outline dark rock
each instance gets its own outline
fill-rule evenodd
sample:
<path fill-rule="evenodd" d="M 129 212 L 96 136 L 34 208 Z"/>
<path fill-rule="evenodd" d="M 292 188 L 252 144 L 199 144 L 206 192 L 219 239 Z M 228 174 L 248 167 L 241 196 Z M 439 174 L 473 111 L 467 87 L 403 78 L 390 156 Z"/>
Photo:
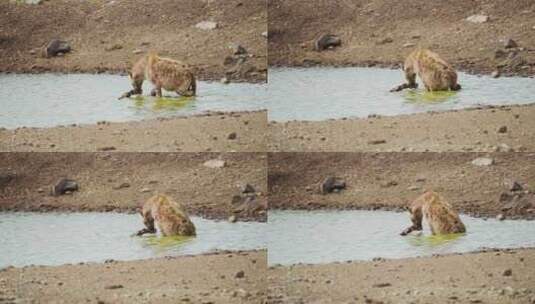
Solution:
<path fill-rule="evenodd" d="M 62 179 L 58 181 L 52 190 L 52 195 L 57 196 L 65 194 L 67 192 L 71 192 L 76 191 L 80 188 L 79 187 L 76 181 L 70 179 L 62 178 Z"/>
<path fill-rule="evenodd" d="M 233 140 L 237 138 L 237 133 L 235 132 L 233 132 L 229 134 L 227 138 L 230 140 Z"/>
<path fill-rule="evenodd" d="M 53 57 L 58 55 L 58 53 L 67 53 L 71 51 L 71 47 L 69 43 L 68 42 L 57 39 L 52 39 L 47 45 L 44 49 L 44 56 L 47 58 Z"/>
<path fill-rule="evenodd" d="M 238 44 L 233 44 L 231 47 L 234 55 L 242 55 L 247 54 L 247 50 L 242 46 Z"/>
<path fill-rule="evenodd" d="M 507 39 L 505 39 L 504 43 L 504 47 L 507 48 L 514 48 L 518 47 L 518 45 L 513 39 L 509 38 Z"/>
<path fill-rule="evenodd" d="M 371 145 L 385 144 L 386 142 L 386 140 L 372 140 L 367 143 Z"/>
<path fill-rule="evenodd" d="M 12 173 L 0 173 L 0 188 L 4 188 L 8 184 L 14 179 L 16 178 L 16 174 Z"/>
<path fill-rule="evenodd" d="M 506 133 L 507 131 L 507 126 L 502 126 L 498 128 L 497 132 L 500 133 Z"/>
<path fill-rule="evenodd" d="M 124 287 L 123 285 L 119 284 L 115 284 L 113 285 L 109 285 L 104 288 L 106 289 L 120 289 Z"/>
<path fill-rule="evenodd" d="M 245 274 L 243 270 L 242 271 L 238 271 L 235 276 L 235 278 L 244 278 Z"/>
<path fill-rule="evenodd" d="M 331 34 L 322 34 L 314 43 L 314 49 L 317 51 L 322 51 L 329 48 L 337 47 L 341 45 L 341 40 L 338 36 Z"/>
<path fill-rule="evenodd" d="M 391 283 L 376 283 L 378 284 L 373 284 L 372 287 L 378 288 L 382 288 L 391 286 Z"/>
<path fill-rule="evenodd" d="M 130 184 L 125 182 L 126 183 L 122 183 L 113 187 L 114 190 L 117 190 L 125 188 L 129 188 L 130 186 Z"/>
<path fill-rule="evenodd" d="M 332 193 L 336 190 L 341 190 L 346 188 L 346 184 L 344 180 L 334 177 L 328 177 L 322 182 L 321 187 L 320 189 L 322 194 Z"/>
<path fill-rule="evenodd" d="M 253 186 L 249 184 L 246 184 L 241 186 L 241 192 L 244 193 L 254 193 L 256 192 Z"/>
<path fill-rule="evenodd" d="M 510 276 L 512 275 L 512 271 L 511 269 L 507 269 L 503 272 L 503 276 Z"/>
<path fill-rule="evenodd" d="M 506 184 L 509 189 L 509 191 L 519 191 L 523 190 L 523 188 L 521 184 L 516 181 L 510 181 L 506 182 Z"/>

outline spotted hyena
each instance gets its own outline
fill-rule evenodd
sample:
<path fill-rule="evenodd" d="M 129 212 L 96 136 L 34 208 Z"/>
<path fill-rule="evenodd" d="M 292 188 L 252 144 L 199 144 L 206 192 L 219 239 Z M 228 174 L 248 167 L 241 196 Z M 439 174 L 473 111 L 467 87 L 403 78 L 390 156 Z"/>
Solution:
<path fill-rule="evenodd" d="M 161 97 L 162 95 L 162 88 L 168 91 L 174 91 L 183 96 L 194 96 L 196 93 L 196 79 L 190 68 L 182 62 L 171 59 L 160 57 L 155 53 L 150 53 L 147 58 L 147 62 L 145 72 L 146 77 L 152 82 L 155 87 L 152 94 Z"/>
<path fill-rule="evenodd" d="M 142 85 L 147 77 L 156 87 L 151 91 L 151 95 L 161 97 L 161 88 L 171 91 L 174 91 L 183 96 L 194 96 L 196 93 L 196 80 L 194 75 L 189 66 L 179 61 L 167 58 L 158 57 L 154 52 L 148 55 L 141 57 L 133 66 L 129 72 L 129 76 L 133 89 L 123 94 L 119 99 L 132 96 L 133 95 L 142 94 Z M 151 64 L 149 67 L 149 58 Z"/>
<path fill-rule="evenodd" d="M 163 236 L 179 235 L 186 236 L 193 236 L 197 233 L 195 227 L 188 216 L 183 206 L 179 203 L 164 195 L 159 194 L 152 197 L 146 202 L 144 203 L 140 212 L 143 218 L 145 228 L 137 232 L 138 236 L 147 233 L 156 233 L 155 222 L 157 222 L 158 228 Z"/>
<path fill-rule="evenodd" d="M 403 68 L 407 82 L 400 85 L 392 89 L 391 92 L 400 91 L 407 88 L 417 88 L 416 76 L 420 77 L 427 91 L 456 91 L 461 89 L 461 87 L 457 82 L 457 74 L 452 66 L 445 61 L 437 54 L 427 49 L 417 49 L 410 54 L 406 59 L 404 63 Z"/>
<path fill-rule="evenodd" d="M 406 235 L 413 231 L 419 231 L 423 230 L 422 225 L 422 220 L 424 216 L 430 227 L 432 234 L 464 233 L 466 229 L 458 214 L 449 203 L 448 203 L 438 194 L 432 191 L 428 191 L 409 204 L 409 210 L 411 217 L 412 225 L 404 230 L 400 235 Z"/>

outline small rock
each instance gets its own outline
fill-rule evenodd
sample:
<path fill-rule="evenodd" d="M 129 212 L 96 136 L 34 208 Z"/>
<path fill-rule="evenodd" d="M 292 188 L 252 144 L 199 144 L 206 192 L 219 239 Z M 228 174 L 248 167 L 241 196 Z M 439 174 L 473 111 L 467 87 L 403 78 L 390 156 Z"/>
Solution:
<path fill-rule="evenodd" d="M 211 21 L 201 21 L 194 26 L 202 30 L 212 30 L 218 28 L 218 23 Z"/>
<path fill-rule="evenodd" d="M 105 48 L 105 51 L 109 51 L 118 50 L 123 48 L 122 45 L 118 44 L 114 44 L 114 45 L 109 46 Z"/>
<path fill-rule="evenodd" d="M 52 195 L 57 196 L 62 195 L 68 192 L 78 191 L 79 187 L 76 181 L 70 179 L 62 178 L 56 184 L 53 188 L 52 191 Z"/>
<path fill-rule="evenodd" d="M 385 38 L 381 40 L 376 43 L 378 45 L 382 45 L 390 43 L 394 42 L 393 41 L 393 39 L 389 37 L 388 37 L 386 38 Z"/>
<path fill-rule="evenodd" d="M 496 148 L 496 151 L 499 152 L 511 152 L 514 150 L 511 147 L 504 143 L 499 144 Z"/>
<path fill-rule="evenodd" d="M 509 188 L 509 191 L 519 191 L 523 190 L 523 188 L 521 184 L 516 181 L 508 181 L 504 184 Z"/>
<path fill-rule="evenodd" d="M 514 48 L 518 47 L 518 44 L 513 40 L 514 39 L 508 38 L 504 40 L 504 47 L 507 48 Z"/>
<path fill-rule="evenodd" d="M 321 193 L 325 194 L 334 192 L 336 190 L 341 190 L 346 188 L 346 184 L 344 180 L 334 177 L 327 177 L 322 183 L 320 188 L 321 192 Z"/>
<path fill-rule="evenodd" d="M 376 283 L 378 284 L 373 284 L 372 287 L 379 288 L 389 287 L 392 286 L 391 283 Z"/>
<path fill-rule="evenodd" d="M 130 184 L 126 182 L 122 183 L 113 187 L 114 190 L 124 189 L 125 188 L 129 188 L 130 186 Z"/>
<path fill-rule="evenodd" d="M 505 215 L 503 214 L 498 214 L 496 217 L 497 220 L 501 221 L 505 220 Z"/>
<path fill-rule="evenodd" d="M 245 274 L 243 270 L 239 271 L 238 271 L 235 276 L 235 278 L 244 278 Z"/>
<path fill-rule="evenodd" d="M 341 45 L 341 40 L 338 36 L 331 34 L 322 34 L 314 43 L 314 48 L 317 52 L 322 51 L 326 49 L 337 47 Z"/>
<path fill-rule="evenodd" d="M 238 44 L 232 44 L 230 48 L 232 49 L 233 55 L 242 55 L 247 54 L 247 50 L 242 46 Z"/>
<path fill-rule="evenodd" d="M 489 166 L 493 164 L 494 162 L 494 160 L 490 158 L 486 158 L 482 157 L 481 158 L 477 158 L 475 159 L 471 162 L 473 165 L 480 166 Z"/>
<path fill-rule="evenodd" d="M 143 53 L 143 50 L 139 49 L 136 49 L 132 51 L 134 55 L 135 53 L 136 55 L 139 54 Z"/>
<path fill-rule="evenodd" d="M 104 288 L 106 289 L 119 289 L 123 288 L 123 285 L 117 284 L 113 285 L 109 285 Z"/>
<path fill-rule="evenodd" d="M 269 32 L 265 31 L 261 33 L 262 36 L 267 38 L 268 37 L 268 33 Z"/>
<path fill-rule="evenodd" d="M 222 77 L 224 78 L 221 78 L 220 82 L 224 84 L 226 84 L 230 83 L 230 80 L 226 77 Z"/>
<path fill-rule="evenodd" d="M 408 190 L 413 191 L 419 190 L 421 188 L 418 186 L 413 185 L 413 186 L 408 187 Z"/>
<path fill-rule="evenodd" d="M 113 151 L 117 149 L 113 146 L 106 146 L 98 148 L 99 151 Z"/>
<path fill-rule="evenodd" d="M 473 23 L 479 23 L 477 24 L 485 23 L 489 21 L 489 16 L 480 14 L 476 14 L 471 16 L 470 16 L 466 18 L 466 21 Z"/>
<path fill-rule="evenodd" d="M 405 48 L 410 48 L 415 46 L 415 44 L 413 43 L 406 43 L 402 46 Z"/>
<path fill-rule="evenodd" d="M 497 130 L 498 133 L 506 133 L 507 131 L 507 126 L 500 126 Z"/>
<path fill-rule="evenodd" d="M 498 70 L 496 70 L 492 72 L 491 77 L 495 78 L 499 78 L 501 75 L 500 71 Z"/>
<path fill-rule="evenodd" d="M 149 188 L 143 188 L 139 191 L 142 193 L 146 193 L 151 191 L 151 189 Z"/>
<path fill-rule="evenodd" d="M 240 187 L 241 188 L 241 192 L 244 193 L 254 193 L 256 192 L 254 187 L 253 186 L 249 184 L 245 184 Z"/>
<path fill-rule="evenodd" d="M 386 142 L 386 140 L 382 139 L 380 140 L 372 140 L 367 143 L 371 145 L 385 144 Z"/>
<path fill-rule="evenodd" d="M 235 215 L 231 215 L 228 219 L 228 222 L 235 223 L 237 221 L 237 217 Z"/>
<path fill-rule="evenodd" d="M 512 274 L 512 270 L 510 269 L 506 269 L 505 271 L 504 269 L 503 276 L 511 276 Z"/>
<path fill-rule="evenodd" d="M 213 160 L 209 160 L 203 163 L 204 166 L 210 168 L 221 168 L 225 167 L 226 163 L 224 160 L 216 159 L 211 159 Z"/>
<path fill-rule="evenodd" d="M 233 132 L 229 134 L 227 138 L 230 140 L 233 140 L 237 138 L 237 133 L 235 132 Z"/>

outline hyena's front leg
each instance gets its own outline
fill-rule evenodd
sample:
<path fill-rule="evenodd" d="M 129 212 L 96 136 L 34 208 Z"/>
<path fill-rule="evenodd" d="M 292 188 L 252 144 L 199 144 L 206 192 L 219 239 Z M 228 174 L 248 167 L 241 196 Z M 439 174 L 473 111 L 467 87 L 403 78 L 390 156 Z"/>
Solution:
<path fill-rule="evenodd" d="M 416 74 L 412 68 L 405 68 L 404 71 L 407 82 L 397 86 L 391 89 L 390 92 L 394 92 L 401 91 L 408 88 L 417 88 L 418 86 L 417 82 L 416 81 Z"/>
<path fill-rule="evenodd" d="M 152 89 L 150 96 L 151 94 L 151 96 L 162 97 L 162 88 L 160 87 L 154 87 L 156 88 Z"/>
<path fill-rule="evenodd" d="M 156 230 L 154 224 L 154 219 L 150 213 L 150 212 L 145 213 L 141 212 L 140 212 L 143 218 L 144 225 L 147 226 L 136 233 L 137 236 L 140 236 L 147 233 L 156 233 Z"/>

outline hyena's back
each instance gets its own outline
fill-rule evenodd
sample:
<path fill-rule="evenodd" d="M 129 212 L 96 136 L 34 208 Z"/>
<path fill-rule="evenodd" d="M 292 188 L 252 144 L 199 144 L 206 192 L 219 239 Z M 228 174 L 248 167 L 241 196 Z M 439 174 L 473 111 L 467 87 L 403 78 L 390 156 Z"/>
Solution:
<path fill-rule="evenodd" d="M 434 192 L 431 191 L 424 194 L 424 202 L 422 206 L 422 212 L 429 224 L 433 234 L 463 233 L 467 231 L 458 214 L 450 204 L 441 196 Z"/>

